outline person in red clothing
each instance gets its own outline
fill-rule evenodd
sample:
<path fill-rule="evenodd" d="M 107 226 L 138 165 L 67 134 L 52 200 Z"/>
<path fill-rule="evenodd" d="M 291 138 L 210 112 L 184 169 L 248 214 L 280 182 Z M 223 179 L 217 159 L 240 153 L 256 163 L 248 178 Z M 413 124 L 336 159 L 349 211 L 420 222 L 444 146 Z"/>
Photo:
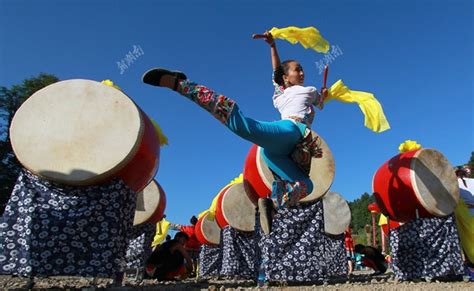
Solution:
<path fill-rule="evenodd" d="M 349 225 L 347 228 L 345 232 L 345 242 L 346 252 L 346 256 L 348 263 L 348 275 L 351 275 L 353 271 L 353 260 L 352 262 L 354 255 L 354 245 L 351 233 L 351 229 Z"/>
<path fill-rule="evenodd" d="M 195 235 L 195 226 L 198 220 L 196 216 L 192 216 L 190 220 L 191 225 L 185 226 L 184 226 L 177 224 L 170 224 L 170 228 L 176 230 L 183 232 L 187 234 L 189 238 L 185 245 L 185 248 L 190 257 L 192 258 L 193 262 L 194 270 L 193 268 L 193 273 L 196 274 L 200 248 L 201 244 L 197 239 Z"/>

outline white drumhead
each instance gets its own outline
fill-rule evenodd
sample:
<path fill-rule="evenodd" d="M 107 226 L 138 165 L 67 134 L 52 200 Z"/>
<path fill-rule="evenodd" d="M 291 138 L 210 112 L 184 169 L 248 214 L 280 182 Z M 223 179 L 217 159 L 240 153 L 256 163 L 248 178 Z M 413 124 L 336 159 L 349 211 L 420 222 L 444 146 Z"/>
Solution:
<path fill-rule="evenodd" d="M 245 191 L 243 183 L 238 183 L 231 186 L 224 194 L 221 207 L 223 216 L 230 226 L 238 230 L 250 232 L 255 230 L 255 207 Z"/>
<path fill-rule="evenodd" d="M 97 82 L 89 80 L 76 79 L 59 82 L 48 86 L 37 92 L 24 102 L 13 118 L 10 130 L 12 146 L 17 157 L 24 167 L 36 174 L 50 180 L 71 185 L 87 185 L 108 177 L 124 166 L 136 151 L 143 134 L 143 124 L 139 110 L 132 100 L 119 90 Z"/>
<path fill-rule="evenodd" d="M 460 196 L 458 182 L 453 167 L 445 157 L 439 152 L 433 149 L 421 149 L 416 153 L 412 159 L 410 167 L 410 176 L 416 196 L 419 201 L 428 212 L 436 216 L 447 216 L 453 212 L 459 200 Z"/>
<path fill-rule="evenodd" d="M 349 206 L 347 202 L 340 194 L 333 192 L 327 192 L 322 199 L 323 203 L 324 225 L 325 233 L 333 235 L 339 235 L 343 233 L 350 224 L 351 220 L 351 212 Z"/>
<path fill-rule="evenodd" d="M 152 180 L 143 190 L 137 193 L 136 202 L 136 207 L 134 220 L 133 225 L 137 225 L 145 222 L 149 220 L 155 213 L 160 203 L 161 198 L 163 194 L 159 192 L 161 192 L 156 181 Z"/>
<path fill-rule="evenodd" d="M 208 219 L 208 214 L 206 214 L 202 221 L 201 230 L 202 233 L 205 239 L 211 243 L 217 245 L 219 245 L 220 241 L 220 234 L 221 230 L 217 223 L 216 219 L 212 220 Z"/>

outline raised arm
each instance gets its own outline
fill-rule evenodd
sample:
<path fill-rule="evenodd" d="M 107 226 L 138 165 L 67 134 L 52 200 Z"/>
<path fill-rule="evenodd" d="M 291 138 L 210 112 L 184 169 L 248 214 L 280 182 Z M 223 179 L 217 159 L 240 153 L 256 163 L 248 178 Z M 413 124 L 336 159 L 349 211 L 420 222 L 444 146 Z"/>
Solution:
<path fill-rule="evenodd" d="M 261 38 L 265 40 L 270 46 L 271 50 L 271 56 L 273 72 L 280 64 L 280 59 L 277 51 L 276 44 L 273 38 L 273 37 L 269 31 L 267 31 L 263 34 L 254 34 L 252 37 L 255 39 Z"/>

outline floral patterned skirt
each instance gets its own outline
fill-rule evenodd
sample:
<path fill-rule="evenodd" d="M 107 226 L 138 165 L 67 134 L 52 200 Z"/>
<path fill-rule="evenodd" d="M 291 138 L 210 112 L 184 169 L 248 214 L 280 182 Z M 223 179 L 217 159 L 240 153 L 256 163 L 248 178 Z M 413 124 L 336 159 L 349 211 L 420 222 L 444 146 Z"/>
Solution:
<path fill-rule="evenodd" d="M 346 276 L 348 273 L 348 266 L 346 253 L 345 246 L 344 234 L 337 236 L 332 236 L 324 235 L 325 247 L 325 257 L 327 265 L 327 277 L 337 277 Z"/>
<path fill-rule="evenodd" d="M 156 231 L 156 224 L 152 223 L 143 223 L 133 227 L 129 235 L 128 247 L 124 258 L 122 264 L 122 270 L 125 271 L 132 269 L 139 268 L 144 268 L 146 260 L 152 254 L 152 249 L 151 245 Z"/>
<path fill-rule="evenodd" d="M 421 279 L 442 277 L 450 275 L 458 275 L 463 273 L 463 265 L 458 233 L 453 215 L 447 217 L 425 218 L 421 218 L 407 223 L 395 229 L 392 229 L 390 233 L 390 244 L 392 252 L 392 267 L 397 279 L 404 280 Z"/>
<path fill-rule="evenodd" d="M 217 278 L 219 275 L 222 263 L 222 251 L 220 247 L 207 245 L 202 245 L 200 250 L 199 257 L 199 277 L 204 279 L 209 278 Z"/>
<path fill-rule="evenodd" d="M 221 268 L 220 275 L 234 278 L 245 279 L 256 279 L 258 270 L 258 262 L 257 258 L 258 240 L 254 232 L 248 233 L 240 232 L 229 226 L 227 226 L 221 230 L 222 267 Z"/>
<path fill-rule="evenodd" d="M 327 248 L 327 239 L 324 233 L 324 226 L 322 201 L 319 200 L 311 204 L 303 204 L 289 208 L 280 208 L 273 219 L 272 228 L 272 232 L 268 235 L 262 235 L 262 257 L 266 280 L 273 282 L 320 282 L 327 278 L 327 265 L 326 258 L 332 256 Z"/>
<path fill-rule="evenodd" d="M 22 169 L 0 223 L 0 273 L 24 276 L 49 276 L 58 275 L 104 277 L 110 277 L 116 272 L 120 271 L 120 259 L 125 256 L 128 241 L 127 237 L 132 227 L 135 208 L 135 193 L 128 188 L 122 180 L 116 179 L 106 184 L 95 186 L 79 187 L 65 186 L 52 183 L 34 175 Z"/>

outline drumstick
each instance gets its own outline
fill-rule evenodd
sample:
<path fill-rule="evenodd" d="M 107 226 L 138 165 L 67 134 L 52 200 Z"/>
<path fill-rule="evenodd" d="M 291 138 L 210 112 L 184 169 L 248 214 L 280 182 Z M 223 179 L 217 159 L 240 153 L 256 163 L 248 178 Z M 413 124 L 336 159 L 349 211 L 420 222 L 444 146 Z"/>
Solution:
<path fill-rule="evenodd" d="M 253 34 L 252 37 L 254 39 L 266 38 L 266 36 L 262 34 Z"/>
<path fill-rule="evenodd" d="M 327 88 L 327 81 L 328 69 L 328 65 L 326 65 L 324 69 L 323 87 L 321 88 Z"/>

